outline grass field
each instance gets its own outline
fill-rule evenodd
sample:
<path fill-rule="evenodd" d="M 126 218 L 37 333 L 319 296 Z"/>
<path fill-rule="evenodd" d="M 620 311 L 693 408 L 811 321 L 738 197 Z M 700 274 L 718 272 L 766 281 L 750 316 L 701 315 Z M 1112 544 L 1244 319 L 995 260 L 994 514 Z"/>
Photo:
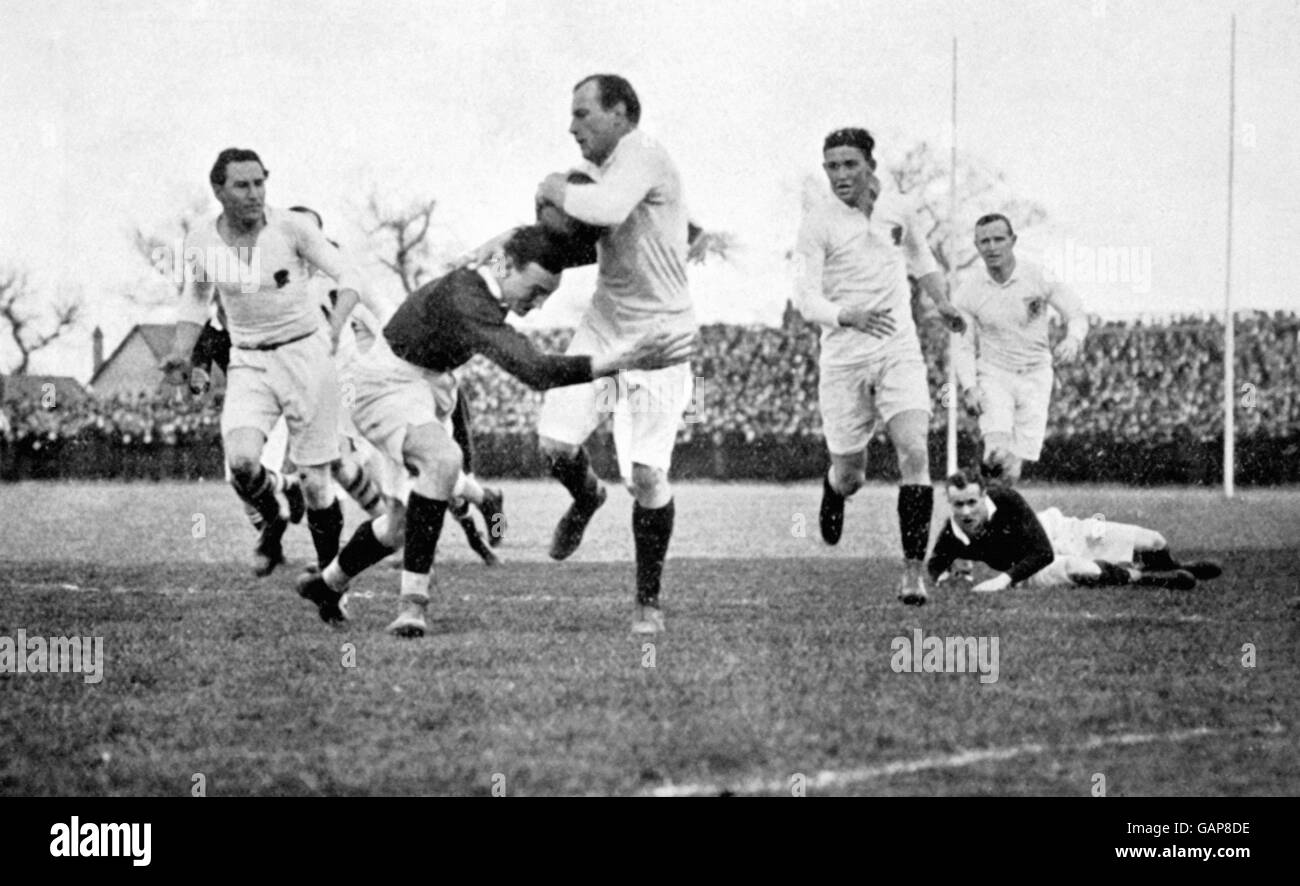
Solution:
<path fill-rule="evenodd" d="M 844 542 L 830 550 L 817 538 L 818 485 L 682 484 L 665 588 L 668 632 L 651 645 L 628 634 L 632 577 L 629 497 L 615 490 L 573 560 L 557 565 L 544 556 L 549 534 L 566 501 L 555 484 L 504 483 L 511 525 L 498 570 L 484 569 L 449 523 L 438 557 L 434 634 L 420 641 L 392 640 L 381 630 L 395 612 L 397 572 L 383 564 L 355 583 L 348 630 L 330 631 L 292 591 L 292 578 L 311 553 L 305 528 L 289 534 L 290 566 L 259 582 L 245 565 L 253 537 L 236 500 L 225 485 L 20 484 L 0 487 L 0 636 L 102 636 L 104 680 L 89 685 L 77 674 L 0 673 L 0 795 L 186 795 L 201 778 L 208 795 L 287 794 L 788 794 L 957 794 L 1088 795 L 1103 775 L 1107 795 L 1300 795 L 1297 717 L 1300 712 L 1300 490 L 1246 490 L 1229 502 L 1213 491 L 1026 487 L 1032 505 L 1151 526 L 1165 533 L 1177 553 L 1217 556 L 1228 574 L 1189 593 L 1122 589 L 980 593 L 940 587 L 924 609 L 904 608 L 894 597 L 898 541 L 893 488 L 869 487 L 849 504 Z M 897 673 L 890 644 L 918 629 L 926 635 L 998 638 L 998 681 L 982 683 L 976 673 Z M 1254 644 L 1255 667 L 1243 666 L 1244 644 Z"/>

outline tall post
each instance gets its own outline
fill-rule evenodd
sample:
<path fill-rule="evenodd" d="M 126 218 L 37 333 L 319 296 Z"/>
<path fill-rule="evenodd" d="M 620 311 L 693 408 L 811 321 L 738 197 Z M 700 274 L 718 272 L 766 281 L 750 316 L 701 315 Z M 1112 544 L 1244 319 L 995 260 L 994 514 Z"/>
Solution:
<path fill-rule="evenodd" d="M 1230 42 L 1228 157 L 1227 221 L 1225 267 L 1224 349 L 1224 494 L 1229 498 L 1234 495 L 1235 474 L 1235 317 L 1232 301 L 1232 256 L 1235 154 L 1235 14 L 1231 16 Z"/>
<path fill-rule="evenodd" d="M 952 54 L 952 96 L 951 119 L 952 139 L 950 163 L 950 178 L 948 256 L 948 282 L 950 299 L 955 294 L 957 284 L 956 277 L 956 245 L 957 239 L 956 218 L 957 144 L 957 39 L 954 35 Z M 956 333 L 949 332 L 948 367 L 947 430 L 947 474 L 952 475 L 958 468 L 957 440 L 958 412 L 957 403 L 959 396 L 954 358 Z"/>

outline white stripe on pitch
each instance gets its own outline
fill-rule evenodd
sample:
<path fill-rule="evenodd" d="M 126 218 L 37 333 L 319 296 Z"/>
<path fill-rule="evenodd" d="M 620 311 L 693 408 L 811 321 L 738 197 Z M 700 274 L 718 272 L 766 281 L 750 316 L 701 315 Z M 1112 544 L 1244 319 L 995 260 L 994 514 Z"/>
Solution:
<path fill-rule="evenodd" d="M 957 769 L 988 762 L 998 762 L 1047 752 L 1070 753 L 1114 746 L 1129 746 L 1163 742 L 1181 742 L 1204 737 L 1240 734 L 1258 730 L 1226 730 L 1200 727 L 1159 734 L 1126 734 L 1096 737 L 1073 745 L 1055 746 L 1031 743 L 1008 747 L 966 751 L 843 771 L 824 770 L 808 778 L 805 785 L 807 791 L 841 788 L 861 782 L 930 770 Z M 791 789 L 790 777 L 783 780 L 766 780 L 755 778 L 734 785 L 668 784 L 643 792 L 656 797 L 714 796 L 726 791 L 739 794 L 786 793 Z M 1279 734 L 1285 731 L 1279 723 L 1259 730 L 1266 734 Z"/>

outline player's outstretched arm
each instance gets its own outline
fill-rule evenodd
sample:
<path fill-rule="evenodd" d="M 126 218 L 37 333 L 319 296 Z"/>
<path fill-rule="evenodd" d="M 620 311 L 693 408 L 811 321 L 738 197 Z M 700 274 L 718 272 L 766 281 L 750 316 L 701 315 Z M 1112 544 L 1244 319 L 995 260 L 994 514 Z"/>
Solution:
<path fill-rule="evenodd" d="M 931 299 L 948 328 L 953 332 L 960 334 L 968 327 L 961 311 L 957 309 L 948 297 L 942 274 L 937 270 L 919 277 L 917 282 L 923 292 Z"/>
<path fill-rule="evenodd" d="M 179 384 L 185 381 L 185 377 L 192 370 L 191 357 L 204 325 L 187 320 L 179 320 L 176 327 L 176 333 L 171 352 L 164 357 L 160 364 L 160 369 L 164 372 L 168 384 Z"/>
<path fill-rule="evenodd" d="M 646 335 L 624 350 L 592 359 L 592 373 L 594 377 L 613 375 L 621 371 L 640 370 L 656 370 L 688 361 L 694 353 L 696 338 L 693 332 L 683 333 L 655 332 Z"/>

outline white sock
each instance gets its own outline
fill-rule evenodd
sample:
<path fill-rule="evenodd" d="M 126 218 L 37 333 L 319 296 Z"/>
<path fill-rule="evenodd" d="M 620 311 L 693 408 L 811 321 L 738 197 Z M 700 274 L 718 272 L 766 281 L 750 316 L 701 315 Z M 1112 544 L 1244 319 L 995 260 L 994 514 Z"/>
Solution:
<path fill-rule="evenodd" d="M 346 575 L 339 565 L 337 558 L 329 564 L 322 573 L 322 577 L 326 584 L 333 590 L 340 593 L 346 589 L 349 581 L 349 576 Z"/>
<path fill-rule="evenodd" d="M 427 603 L 429 595 L 428 591 L 430 578 L 429 574 L 415 573 L 403 570 L 401 577 L 401 597 L 418 598 Z"/>

